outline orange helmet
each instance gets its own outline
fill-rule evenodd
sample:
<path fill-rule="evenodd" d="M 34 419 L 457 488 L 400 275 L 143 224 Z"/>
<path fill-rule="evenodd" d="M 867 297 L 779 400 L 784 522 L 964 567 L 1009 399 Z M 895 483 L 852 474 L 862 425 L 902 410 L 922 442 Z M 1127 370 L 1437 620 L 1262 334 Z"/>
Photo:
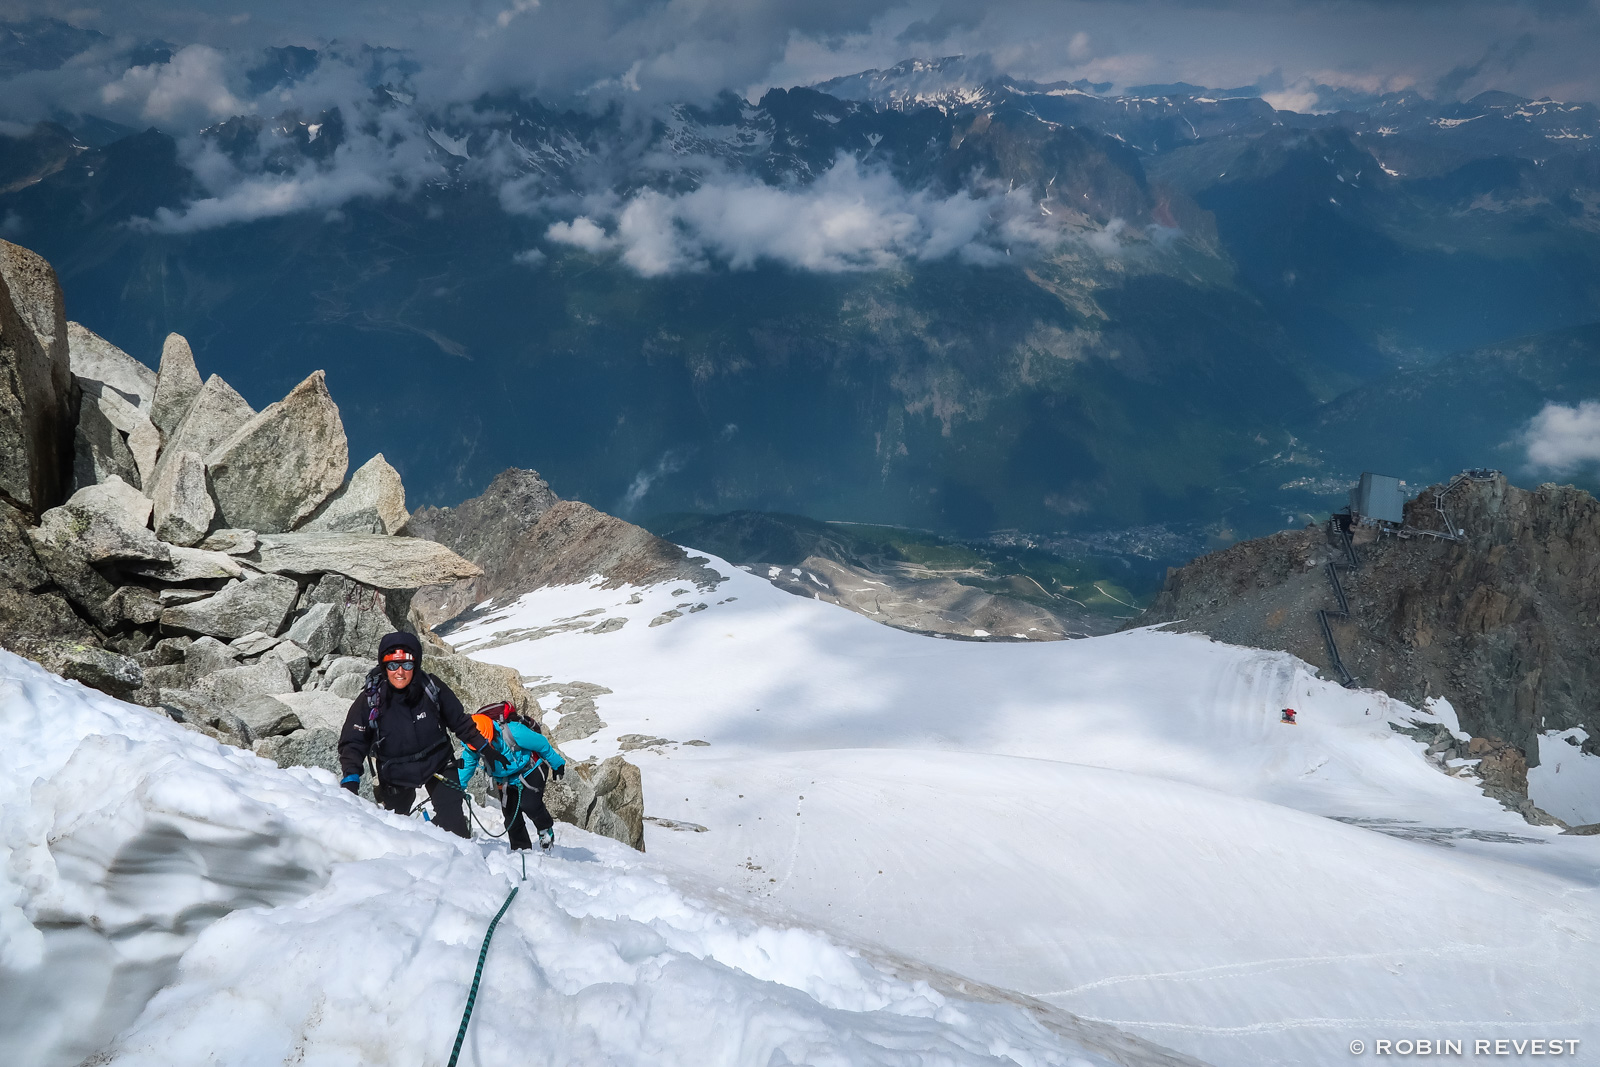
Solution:
<path fill-rule="evenodd" d="M 486 714 L 478 713 L 471 716 L 472 721 L 484 738 L 491 742 L 495 739 L 494 721 Z"/>

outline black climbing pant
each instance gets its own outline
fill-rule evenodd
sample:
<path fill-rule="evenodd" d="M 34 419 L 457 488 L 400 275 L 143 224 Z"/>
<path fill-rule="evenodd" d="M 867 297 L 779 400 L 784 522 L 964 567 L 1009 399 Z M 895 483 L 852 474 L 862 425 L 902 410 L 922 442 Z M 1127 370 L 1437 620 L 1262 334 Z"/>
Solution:
<path fill-rule="evenodd" d="M 553 824 L 553 819 L 545 805 L 543 795 L 545 783 L 541 769 L 534 769 L 527 774 L 520 784 L 516 782 L 508 783 L 504 789 L 502 797 L 502 808 L 508 832 L 508 839 L 512 849 L 528 849 L 532 847 L 529 832 L 524 821 L 524 816 L 539 830 L 549 829 Z"/>
<path fill-rule="evenodd" d="M 441 828 L 465 838 L 471 836 L 463 803 L 463 795 L 455 783 L 431 777 L 425 786 L 433 807 L 433 821 Z M 374 790 L 374 798 L 385 809 L 404 815 L 410 815 L 415 802 L 417 788 L 379 785 Z M 445 773 L 455 773 L 448 767 Z"/>

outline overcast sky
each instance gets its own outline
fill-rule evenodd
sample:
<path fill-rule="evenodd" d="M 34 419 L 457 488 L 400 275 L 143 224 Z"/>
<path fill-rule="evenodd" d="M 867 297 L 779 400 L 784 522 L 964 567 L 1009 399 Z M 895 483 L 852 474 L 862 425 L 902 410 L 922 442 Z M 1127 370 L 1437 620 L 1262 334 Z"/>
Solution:
<path fill-rule="evenodd" d="M 15 3 L 0 0 L 0 15 L 9 20 L 47 13 L 116 36 L 212 46 L 224 57 L 188 77 L 216 76 L 220 90 L 242 92 L 227 58 L 264 45 L 297 44 L 321 48 L 331 40 L 396 48 L 416 59 L 418 91 L 439 99 L 469 99 L 483 91 L 518 89 L 553 98 L 695 99 L 728 89 L 754 96 L 766 87 L 802 84 L 920 56 L 989 55 L 997 70 L 1040 80 L 1088 78 L 1121 86 L 1181 80 L 1221 88 L 1262 83 L 1280 94 L 1279 105 L 1316 106 L 1308 88 L 1317 83 L 1374 89 L 1409 87 L 1463 97 L 1489 87 L 1565 99 L 1600 100 L 1600 17 L 1595 0 L 990 0 L 526 0 L 479 0 L 467 3 L 414 0 L 213 0 L 184 4 L 129 0 L 90 9 L 74 1 Z M 85 65 L 73 73 L 80 86 L 111 76 Z M 132 88 L 117 103 L 137 105 L 141 99 Z"/>

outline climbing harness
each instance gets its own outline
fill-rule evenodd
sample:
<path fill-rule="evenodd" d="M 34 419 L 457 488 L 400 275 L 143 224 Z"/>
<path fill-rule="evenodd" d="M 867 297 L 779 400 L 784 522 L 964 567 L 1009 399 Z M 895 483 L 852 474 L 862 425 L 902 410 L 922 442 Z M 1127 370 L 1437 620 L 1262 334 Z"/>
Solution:
<path fill-rule="evenodd" d="M 497 924 L 505 913 L 518 891 L 518 887 L 512 887 L 511 891 L 488 927 L 481 948 L 462 1019 L 448 1063 L 448 1067 L 455 1067 L 466 1035 L 479 987 L 488 949 Z"/>

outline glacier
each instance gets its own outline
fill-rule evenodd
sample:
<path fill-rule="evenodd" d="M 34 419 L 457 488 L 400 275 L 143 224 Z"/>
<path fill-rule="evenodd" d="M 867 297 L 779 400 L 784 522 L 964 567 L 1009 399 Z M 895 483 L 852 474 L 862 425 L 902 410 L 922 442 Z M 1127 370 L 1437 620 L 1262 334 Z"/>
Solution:
<path fill-rule="evenodd" d="M 478 608 L 449 638 L 460 650 L 541 681 L 601 684 L 599 733 L 562 746 L 576 760 L 625 750 L 644 775 L 648 854 L 564 825 L 552 854 L 523 856 L 484 836 L 468 842 L 352 798 L 323 770 L 279 767 L 0 653 L 0 1062 L 11 1064 L 444 1064 L 485 929 L 513 886 L 519 890 L 495 936 L 461 1063 L 723 1064 L 1313 1065 L 1345 1060 L 1350 1041 L 1445 1039 L 1597 1041 L 1600 866 L 1592 839 L 1525 824 L 1395 728 L 1423 722 L 1458 729 L 1447 702 L 1413 708 L 1373 691 L 1340 689 L 1294 658 L 1151 629 L 1067 642 L 950 640 L 899 632 L 835 606 L 794 596 L 713 557 L 722 584 L 608 588 L 600 578 Z"/>
<path fill-rule="evenodd" d="M 0 1062 L 37 1067 L 83 1063 L 122 1067 L 186 1064 L 434 1065 L 446 1062 L 485 929 L 513 885 L 520 890 L 496 932 L 462 1056 L 462 1064 L 1015 1064 L 1033 1067 L 1182 1066 L 1193 1062 L 1001 991 L 985 991 L 910 962 L 871 958 L 848 943 L 686 877 L 663 872 L 623 845 L 569 827 L 551 856 L 512 857 L 498 841 L 465 842 L 418 820 L 385 813 L 341 790 L 327 771 L 277 766 L 57 677 L 6 651 L 0 655 Z"/>
<path fill-rule="evenodd" d="M 534 678 L 603 684 L 601 733 L 563 746 L 575 758 L 612 755 L 627 734 L 664 740 L 628 752 L 641 765 L 647 814 L 705 832 L 649 826 L 647 846 L 655 859 L 848 936 L 1032 997 L 1217 1064 L 1279 1067 L 1344 1061 L 1350 1040 L 1480 1039 L 1598 1039 L 1600 855 L 1592 839 L 1533 826 L 1425 757 L 1423 744 L 1396 730 L 1422 723 L 1460 730 L 1448 701 L 1414 708 L 1372 690 L 1344 690 L 1292 656 L 1151 629 L 1065 642 L 984 642 L 914 636 L 782 590 L 712 557 L 726 581 L 711 593 L 680 585 L 607 589 L 604 582 L 539 590 L 497 610 L 491 604 L 449 637 L 461 649 Z M 534 637 L 549 623 L 599 608 L 591 628 Z"/>

